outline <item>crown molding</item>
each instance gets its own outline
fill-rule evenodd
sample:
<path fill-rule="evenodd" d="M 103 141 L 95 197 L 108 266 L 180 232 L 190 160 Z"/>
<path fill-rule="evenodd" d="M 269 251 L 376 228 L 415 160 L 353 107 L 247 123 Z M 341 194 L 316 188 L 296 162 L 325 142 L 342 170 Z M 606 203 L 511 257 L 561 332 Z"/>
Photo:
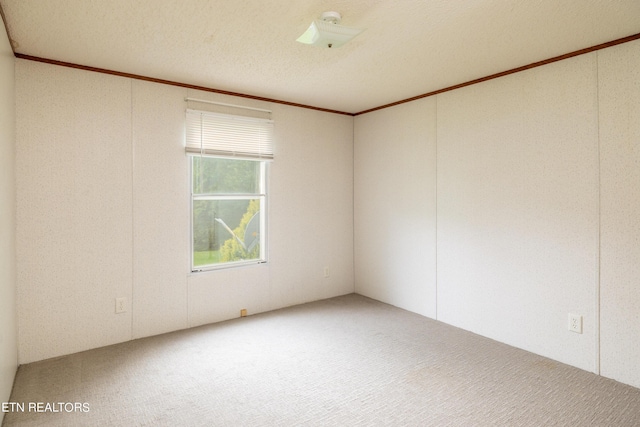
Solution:
<path fill-rule="evenodd" d="M 462 83 L 409 98 L 358 112 L 352 115 L 356 116 L 406 103 L 464 87 L 469 86 L 512 74 L 549 64 L 577 56 L 600 50 L 606 48 L 617 45 L 640 39 L 640 33 L 611 41 L 551 58 L 501 72 Z"/>

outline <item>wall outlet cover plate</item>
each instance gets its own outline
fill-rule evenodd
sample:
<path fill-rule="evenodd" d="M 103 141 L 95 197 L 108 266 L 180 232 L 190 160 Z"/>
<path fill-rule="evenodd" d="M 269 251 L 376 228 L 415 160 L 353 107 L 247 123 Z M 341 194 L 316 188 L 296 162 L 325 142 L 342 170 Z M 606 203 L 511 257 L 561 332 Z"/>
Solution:
<path fill-rule="evenodd" d="M 582 334 L 582 317 L 581 315 L 571 314 L 570 312 L 569 316 L 569 320 L 568 329 L 573 332 L 580 334 Z"/>

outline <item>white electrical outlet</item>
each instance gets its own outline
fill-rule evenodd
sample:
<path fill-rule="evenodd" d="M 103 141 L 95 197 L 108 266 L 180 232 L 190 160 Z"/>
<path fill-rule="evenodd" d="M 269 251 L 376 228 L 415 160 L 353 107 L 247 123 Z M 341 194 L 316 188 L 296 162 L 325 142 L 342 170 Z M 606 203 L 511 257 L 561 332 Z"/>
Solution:
<path fill-rule="evenodd" d="M 329 267 L 324 267 L 324 278 L 329 278 Z"/>
<path fill-rule="evenodd" d="M 115 313 L 118 314 L 127 312 L 126 307 L 126 300 L 125 296 L 120 298 L 116 298 L 115 301 Z"/>
<path fill-rule="evenodd" d="M 570 312 L 569 317 L 569 323 L 568 327 L 569 331 L 576 332 L 574 333 L 582 334 L 582 317 L 581 315 L 571 314 Z"/>

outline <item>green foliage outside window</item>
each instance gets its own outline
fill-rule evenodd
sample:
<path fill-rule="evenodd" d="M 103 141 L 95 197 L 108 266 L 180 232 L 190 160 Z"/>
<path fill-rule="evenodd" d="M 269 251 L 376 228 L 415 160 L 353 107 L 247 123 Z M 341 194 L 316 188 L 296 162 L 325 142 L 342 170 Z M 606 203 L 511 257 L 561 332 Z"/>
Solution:
<path fill-rule="evenodd" d="M 246 251 L 237 239 L 232 238 L 225 241 L 220 250 L 220 261 L 225 262 L 246 259 L 257 259 L 260 255 L 260 247 L 259 243 L 253 247 L 250 251 Z M 251 200 L 245 213 L 242 217 L 240 223 L 237 228 L 233 230 L 234 234 L 240 239 L 245 242 L 248 242 L 248 238 L 257 237 L 255 236 L 245 236 L 245 231 L 250 220 L 259 212 L 260 208 L 259 200 Z"/>
<path fill-rule="evenodd" d="M 245 230 L 251 220 L 260 210 L 260 201 L 259 197 L 261 173 L 260 162 L 253 161 L 194 156 L 192 160 L 193 218 L 193 261 L 194 267 L 233 261 L 260 259 L 260 242 L 246 250 L 243 246 L 255 236 L 245 236 Z M 246 197 L 234 198 L 238 195 L 246 195 Z"/>

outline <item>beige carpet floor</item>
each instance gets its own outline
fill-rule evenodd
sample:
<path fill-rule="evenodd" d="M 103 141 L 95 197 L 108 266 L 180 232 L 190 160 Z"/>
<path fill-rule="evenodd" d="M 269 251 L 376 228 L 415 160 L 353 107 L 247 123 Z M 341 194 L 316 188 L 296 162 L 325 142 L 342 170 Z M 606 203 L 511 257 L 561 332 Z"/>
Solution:
<path fill-rule="evenodd" d="M 357 295 L 349 295 L 202 327 L 139 340 L 21 366 L 17 374 L 11 401 L 24 403 L 26 411 L 5 413 L 4 426 L 463 426 L 640 426 L 640 390 Z M 64 405 L 52 408 L 62 412 L 28 412 L 30 401 L 43 403 L 74 403 L 88 404 L 80 411 L 66 412 Z"/>

